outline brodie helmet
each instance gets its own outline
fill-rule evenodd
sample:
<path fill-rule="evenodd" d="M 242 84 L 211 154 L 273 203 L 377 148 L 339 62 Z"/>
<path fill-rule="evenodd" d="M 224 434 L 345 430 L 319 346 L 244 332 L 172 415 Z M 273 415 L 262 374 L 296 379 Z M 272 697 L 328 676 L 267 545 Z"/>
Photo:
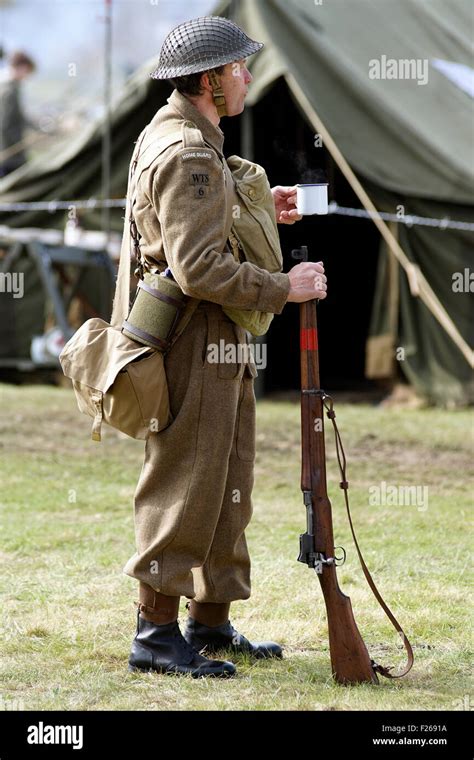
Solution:
<path fill-rule="evenodd" d="M 219 78 L 213 69 L 245 58 L 259 51 L 263 44 L 250 39 L 241 28 L 231 21 L 220 16 L 206 16 L 184 22 L 171 31 L 166 38 L 161 48 L 158 68 L 149 75 L 156 79 L 170 79 L 195 73 L 208 72 L 213 92 L 214 99 L 219 116 L 226 115 L 225 98 L 221 87 Z"/>

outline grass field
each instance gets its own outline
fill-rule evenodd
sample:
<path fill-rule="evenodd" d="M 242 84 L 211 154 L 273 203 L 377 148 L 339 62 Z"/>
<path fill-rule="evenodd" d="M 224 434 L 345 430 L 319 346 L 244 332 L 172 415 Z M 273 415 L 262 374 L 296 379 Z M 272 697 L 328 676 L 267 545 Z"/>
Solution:
<path fill-rule="evenodd" d="M 253 662 L 242 656 L 233 658 L 240 675 L 226 682 L 127 672 L 127 659 L 135 628 L 136 583 L 121 572 L 134 550 L 132 497 L 141 466 L 143 445 L 108 430 L 101 445 L 88 440 L 90 421 L 78 413 L 70 390 L 47 387 L 16 387 L 4 385 L 0 386 L 2 503 L 1 548 L 2 615 L 1 619 L 2 673 L 0 709 L 47 710 L 278 710 L 473 710 L 474 696 L 470 672 L 469 537 L 472 502 L 472 416 L 468 411 L 400 410 L 336 403 L 337 416 L 347 455 L 353 517 L 363 553 L 377 585 L 411 640 L 416 664 L 406 679 L 381 681 L 380 685 L 338 686 L 331 677 L 324 604 L 316 574 L 297 561 L 299 535 L 306 527 L 300 487 L 299 405 L 286 402 L 259 403 L 254 515 L 247 534 L 253 565 L 251 600 L 234 603 L 231 621 L 249 639 L 271 638 L 285 645 L 283 661 Z M 357 560 L 343 504 L 330 430 L 327 426 L 328 474 L 336 541 L 347 549 L 347 563 L 338 571 L 340 588 L 351 597 L 355 618 L 372 657 L 384 664 L 399 665 L 404 661 L 400 640 L 369 590 Z M 374 488 L 385 482 L 389 486 L 418 486 L 424 498 L 415 503 L 371 504 Z M 180 620 L 186 617 L 182 601 Z"/>

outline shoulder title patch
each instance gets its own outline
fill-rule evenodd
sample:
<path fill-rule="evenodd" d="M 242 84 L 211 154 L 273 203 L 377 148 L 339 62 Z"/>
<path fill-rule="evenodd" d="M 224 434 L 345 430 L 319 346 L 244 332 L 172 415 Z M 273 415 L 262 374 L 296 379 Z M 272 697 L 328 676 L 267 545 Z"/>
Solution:
<path fill-rule="evenodd" d="M 191 150 L 181 155 L 181 160 L 184 161 L 194 159 L 203 159 L 212 160 L 213 156 L 211 152 L 204 150 Z"/>

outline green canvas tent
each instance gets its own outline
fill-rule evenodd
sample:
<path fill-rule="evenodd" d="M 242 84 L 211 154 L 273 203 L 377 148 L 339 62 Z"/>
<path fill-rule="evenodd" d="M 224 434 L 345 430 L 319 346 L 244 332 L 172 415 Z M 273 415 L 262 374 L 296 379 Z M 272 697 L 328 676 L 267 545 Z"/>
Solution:
<path fill-rule="evenodd" d="M 331 197 L 340 203 L 345 194 L 354 204 L 395 214 L 474 222 L 473 195 L 473 99 L 469 92 L 469 70 L 471 66 L 472 6 L 470 0 L 362 0 L 238 0 L 224 0 L 213 11 L 239 22 L 251 37 L 265 42 L 265 49 L 249 61 L 254 80 L 249 92 L 247 117 L 243 118 L 243 142 L 238 147 L 263 164 L 264 143 L 274 145 L 274 164 L 284 164 L 294 145 L 295 169 L 324 165 L 330 175 Z M 389 376 L 396 366 L 415 387 L 435 403 L 467 403 L 473 399 L 471 352 L 473 323 L 470 302 L 470 267 L 473 231 L 420 225 L 386 224 L 378 220 L 376 268 L 371 286 L 362 279 L 358 286 L 361 311 L 371 315 L 364 329 L 367 342 L 366 374 L 371 377 Z M 39 200 L 100 197 L 101 123 L 96 123 L 60 156 L 27 165 L 0 183 L 0 201 Z M 129 160 L 135 139 L 169 93 L 167 85 L 148 79 L 156 61 L 150 61 L 132 76 L 112 113 L 112 196 L 123 197 Z M 30 211 L 18 214 L 2 213 L 0 223 L 15 226 L 64 226 L 64 213 L 48 214 Z M 351 239 L 345 240 L 363 272 L 367 233 L 351 226 Z M 284 118 L 282 102 L 287 110 L 286 148 L 271 141 L 277 123 Z M 343 265 L 332 270 L 340 281 L 356 276 L 358 271 L 346 258 Z M 316 133 L 323 139 L 319 155 L 330 154 L 330 163 L 309 155 L 319 152 L 310 141 Z M 330 217 L 332 235 L 349 223 L 344 217 Z M 90 212 L 81 220 L 85 226 L 98 226 L 99 212 Z M 345 317 L 352 329 L 358 318 L 353 301 Z M 112 215 L 114 229 L 122 228 L 122 211 Z M 352 188 L 349 196 L 341 181 L 343 175 Z M 346 294 L 353 293 L 357 283 L 346 283 Z M 223 129 L 232 134 L 233 124 L 225 119 Z M 337 307 L 339 320 L 345 304 L 341 298 Z M 289 183 L 298 180 L 298 172 L 287 179 Z M 324 222 L 318 219 L 318 230 L 324 231 Z M 302 148 L 308 162 L 300 163 Z"/>

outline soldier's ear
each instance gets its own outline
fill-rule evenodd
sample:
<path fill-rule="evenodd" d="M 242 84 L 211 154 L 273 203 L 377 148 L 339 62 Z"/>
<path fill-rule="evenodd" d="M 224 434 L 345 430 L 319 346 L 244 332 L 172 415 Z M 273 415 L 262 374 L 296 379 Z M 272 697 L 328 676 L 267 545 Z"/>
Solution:
<path fill-rule="evenodd" d="M 201 77 L 200 83 L 201 89 L 203 89 L 212 93 L 212 87 L 210 83 L 209 76 L 207 72 L 204 72 Z"/>

